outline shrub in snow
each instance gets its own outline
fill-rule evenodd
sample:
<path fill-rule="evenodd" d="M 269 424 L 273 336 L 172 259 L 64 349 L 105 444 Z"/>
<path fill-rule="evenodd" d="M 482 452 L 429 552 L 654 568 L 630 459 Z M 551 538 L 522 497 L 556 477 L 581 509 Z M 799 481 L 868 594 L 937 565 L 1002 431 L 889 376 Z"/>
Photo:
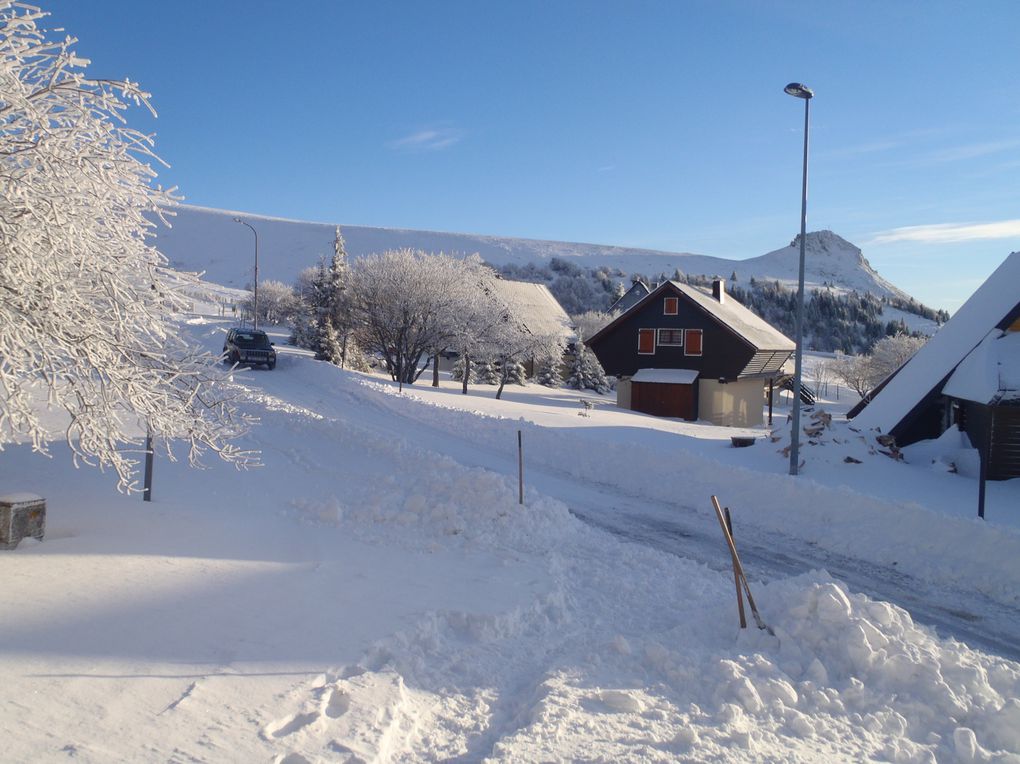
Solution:
<path fill-rule="evenodd" d="M 486 360 L 478 361 L 474 366 L 474 372 L 475 381 L 480 384 L 496 385 L 500 384 L 500 375 L 495 363 L 491 360 Z"/>
<path fill-rule="evenodd" d="M 462 355 L 455 360 L 451 372 L 451 378 L 456 381 L 463 381 L 465 369 L 467 365 L 467 357 Z M 477 382 L 477 375 L 476 366 L 472 364 L 469 374 L 468 382 Z"/>
<path fill-rule="evenodd" d="M 149 107 L 148 96 L 136 83 L 88 79 L 83 72 L 88 62 L 73 53 L 74 37 L 51 43 L 36 24 L 45 14 L 27 5 L 0 2 L 0 276 L 0 446 L 26 436 L 41 451 L 49 435 L 39 418 L 40 398 L 66 414 L 65 436 L 77 460 L 115 469 L 122 488 L 131 488 L 141 434 L 148 428 L 170 458 L 169 441 L 180 438 L 189 444 L 189 460 L 194 464 L 206 449 L 242 465 L 254 457 L 230 444 L 248 425 L 225 393 L 217 357 L 190 347 L 181 340 L 171 314 L 186 303 L 182 295 L 198 281 L 178 273 L 171 285 L 163 256 L 146 242 L 158 220 L 166 224 L 166 207 L 176 199 L 153 185 L 155 157 L 151 138 L 123 125 L 123 114 L 131 104 Z"/>
<path fill-rule="evenodd" d="M 527 377 L 525 366 L 519 361 L 510 361 L 506 363 L 505 373 L 506 381 L 512 384 L 524 385 Z"/>
<path fill-rule="evenodd" d="M 538 360 L 535 379 L 539 384 L 550 387 L 557 387 L 561 385 L 563 380 L 560 375 L 560 357 L 548 356 Z"/>
<path fill-rule="evenodd" d="M 611 389 L 604 370 L 597 358 L 585 345 L 579 344 L 573 356 L 570 369 L 570 373 L 567 383 L 568 387 L 579 390 L 588 389 L 604 394 L 610 392 Z"/>

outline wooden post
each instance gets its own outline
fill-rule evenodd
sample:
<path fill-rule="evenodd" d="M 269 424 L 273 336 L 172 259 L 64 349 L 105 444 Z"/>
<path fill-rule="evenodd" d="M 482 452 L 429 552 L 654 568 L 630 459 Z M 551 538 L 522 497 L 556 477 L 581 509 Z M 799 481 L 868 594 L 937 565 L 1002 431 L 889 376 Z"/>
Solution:
<path fill-rule="evenodd" d="M 768 397 L 768 425 L 772 427 L 773 421 L 773 406 L 774 384 L 774 378 L 769 378 Z"/>
<path fill-rule="evenodd" d="M 743 596 L 739 573 L 734 563 L 734 577 L 736 589 L 740 625 L 742 629 L 746 629 L 747 625 L 743 602 Z M 724 513 L 727 529 L 732 539 L 733 531 L 731 515 L 728 507 L 725 507 Z"/>
<path fill-rule="evenodd" d="M 764 622 L 758 611 L 752 595 L 735 546 L 732 535 L 730 533 L 721 507 L 716 496 L 712 496 L 711 500 L 730 552 L 733 565 L 738 579 L 741 584 L 753 617 L 758 628 L 766 631 L 774 636 L 774 631 Z"/>
<path fill-rule="evenodd" d="M 519 504 L 523 506 L 524 490 L 523 454 L 522 435 L 522 431 L 518 429 L 518 450 L 519 472 Z"/>
<path fill-rule="evenodd" d="M 151 501 L 152 493 L 153 461 L 153 454 L 152 431 L 148 427 L 146 439 L 146 452 L 144 472 L 144 480 L 143 501 Z"/>
<path fill-rule="evenodd" d="M 994 409 L 990 408 L 987 432 L 979 449 L 979 458 L 980 462 L 979 475 L 978 510 L 978 517 L 985 520 L 986 482 L 987 478 L 988 462 L 990 458 L 990 453 L 992 437 L 992 431 L 994 419 Z"/>

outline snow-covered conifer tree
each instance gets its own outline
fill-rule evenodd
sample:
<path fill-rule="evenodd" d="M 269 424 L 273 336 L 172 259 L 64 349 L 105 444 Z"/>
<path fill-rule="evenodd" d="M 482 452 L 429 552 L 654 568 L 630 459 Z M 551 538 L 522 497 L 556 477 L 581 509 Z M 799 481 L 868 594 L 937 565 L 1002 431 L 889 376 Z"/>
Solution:
<path fill-rule="evenodd" d="M 518 360 L 509 360 L 505 365 L 505 369 L 503 373 L 507 382 L 512 384 L 525 385 L 527 377 L 526 369 L 523 363 Z"/>
<path fill-rule="evenodd" d="M 170 440 L 187 441 L 192 464 L 208 449 L 238 464 L 250 463 L 253 457 L 230 443 L 248 424 L 233 406 L 217 357 L 185 345 L 171 312 L 182 303 L 177 291 L 195 283 L 182 273 L 167 279 L 165 258 L 146 241 L 159 219 L 166 224 L 166 207 L 175 201 L 171 193 L 153 186 L 155 157 L 151 138 L 125 126 L 124 113 L 132 104 L 149 107 L 148 96 L 135 82 L 89 79 L 84 75 L 88 61 L 74 53 L 74 37 L 51 42 L 38 24 L 45 14 L 29 5 L 0 1 L 0 446 L 27 438 L 40 451 L 54 435 L 43 423 L 42 408 L 63 411 L 62 435 L 79 461 L 113 467 L 120 479 L 119 487 L 130 489 L 146 427 L 168 454 Z"/>
<path fill-rule="evenodd" d="M 467 362 L 466 356 L 462 355 L 455 361 L 451 370 L 451 378 L 455 381 L 463 381 Z M 469 381 L 476 382 L 476 366 L 472 363 L 469 375 Z"/>
<path fill-rule="evenodd" d="M 582 342 L 578 344 L 572 360 L 569 377 L 567 381 L 568 387 L 579 390 L 590 389 L 603 394 L 608 393 L 611 389 L 603 368 L 593 353 Z"/>
<path fill-rule="evenodd" d="M 496 385 L 500 385 L 500 375 L 495 363 L 492 359 L 486 358 L 475 363 L 473 369 L 475 380 L 479 384 Z"/>
<path fill-rule="evenodd" d="M 535 380 L 540 384 L 549 387 L 559 387 L 563 382 L 560 373 L 560 356 L 547 356 L 539 360 L 535 376 Z"/>

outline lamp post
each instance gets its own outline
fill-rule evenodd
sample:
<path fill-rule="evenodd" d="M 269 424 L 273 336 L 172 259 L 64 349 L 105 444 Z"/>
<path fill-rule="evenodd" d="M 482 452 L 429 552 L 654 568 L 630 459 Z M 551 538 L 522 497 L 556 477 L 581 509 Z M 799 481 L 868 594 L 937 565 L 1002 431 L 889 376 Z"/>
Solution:
<path fill-rule="evenodd" d="M 799 449 L 802 373 L 805 261 L 807 191 L 808 171 L 809 103 L 814 94 L 812 90 L 800 83 L 790 83 L 783 89 L 787 94 L 803 100 L 805 108 L 804 117 L 804 137 L 801 224 L 797 305 L 795 339 L 796 346 L 795 353 L 794 401 L 792 416 L 792 428 L 789 475 L 797 476 L 799 469 Z"/>
<path fill-rule="evenodd" d="M 257 330 L 258 326 L 258 275 L 259 271 L 258 260 L 258 237 L 256 229 L 250 224 L 238 217 L 234 217 L 233 221 L 248 227 L 253 232 L 255 239 L 254 262 L 254 295 L 253 318 L 253 329 Z"/>

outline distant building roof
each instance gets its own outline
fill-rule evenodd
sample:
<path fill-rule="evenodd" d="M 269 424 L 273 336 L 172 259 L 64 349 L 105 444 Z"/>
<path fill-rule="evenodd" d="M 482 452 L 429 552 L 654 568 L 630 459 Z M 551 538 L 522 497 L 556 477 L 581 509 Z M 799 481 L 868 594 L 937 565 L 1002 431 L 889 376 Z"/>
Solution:
<path fill-rule="evenodd" d="M 648 286 L 639 280 L 634 282 L 630 288 L 607 310 L 607 313 L 623 313 L 639 301 L 650 292 Z"/>
<path fill-rule="evenodd" d="M 574 340 L 575 334 L 571 319 L 545 285 L 534 283 L 497 278 L 492 281 L 497 296 L 527 328 L 533 335 L 552 335 L 561 337 L 566 341 Z"/>
<path fill-rule="evenodd" d="M 633 382 L 637 382 L 671 384 L 691 384 L 697 379 L 699 372 L 695 370 L 683 369 L 656 369 L 646 368 L 637 371 L 630 380 Z"/>
<path fill-rule="evenodd" d="M 855 418 L 855 425 L 888 433 L 906 425 L 919 408 L 995 328 L 1005 329 L 1008 322 L 1015 321 L 1020 310 L 1020 252 L 1013 252 L 974 293 L 953 316 L 899 371 Z M 956 389 L 963 390 L 965 375 L 960 375 Z M 976 356 L 973 363 L 980 364 Z"/>

